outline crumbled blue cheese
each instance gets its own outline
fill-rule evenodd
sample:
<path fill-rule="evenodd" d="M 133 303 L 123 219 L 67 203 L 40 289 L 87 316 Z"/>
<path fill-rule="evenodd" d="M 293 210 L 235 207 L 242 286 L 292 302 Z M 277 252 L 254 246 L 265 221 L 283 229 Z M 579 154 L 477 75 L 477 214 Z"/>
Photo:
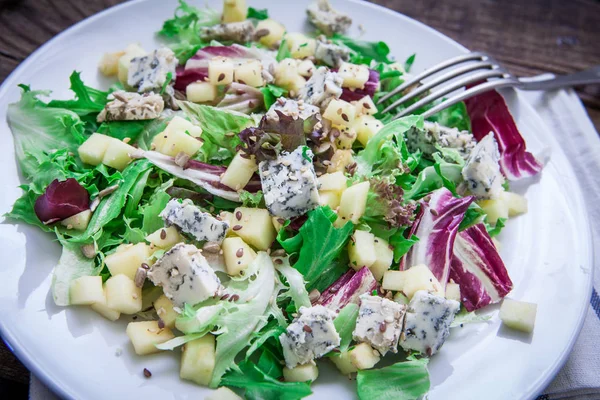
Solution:
<path fill-rule="evenodd" d="M 312 162 L 313 152 L 306 147 L 302 146 L 291 152 L 282 151 L 275 160 L 266 160 L 259 163 L 259 171 L 265 203 L 270 213 L 275 216 L 287 219 L 305 214 L 305 213 L 319 206 L 318 182 Z"/>
<path fill-rule="evenodd" d="M 490 133 L 479 142 L 472 151 L 463 168 L 462 175 L 470 192 L 477 197 L 485 199 L 496 198 L 502 193 L 503 189 L 504 178 L 500 170 L 499 162 L 500 154 L 493 133 Z"/>
<path fill-rule="evenodd" d="M 465 160 L 475 146 L 476 142 L 472 134 L 467 131 L 461 131 L 456 128 L 450 128 L 434 123 L 426 121 L 424 124 L 424 130 L 414 128 L 409 130 L 406 134 L 406 140 L 408 149 L 413 153 L 420 149 L 426 156 L 431 157 L 432 154 L 438 151 L 436 147 L 449 148 L 456 149 Z"/>
<path fill-rule="evenodd" d="M 159 92 L 167 81 L 167 75 L 171 73 L 171 82 L 174 82 L 176 75 L 176 69 L 178 61 L 172 50 L 163 47 L 147 55 L 133 58 L 130 63 L 128 74 L 128 85 L 134 88 L 141 93 L 152 91 Z"/>
<path fill-rule="evenodd" d="M 185 200 L 181 203 L 176 199 L 171 199 L 160 214 L 167 226 L 175 225 L 179 230 L 192 236 L 199 241 L 204 241 L 221 243 L 225 237 L 230 225 L 227 222 L 218 220 L 208 213 L 203 212 L 189 200 Z"/>
<path fill-rule="evenodd" d="M 347 15 L 340 12 L 332 8 L 332 7 L 328 0 L 316 0 L 308 6 L 307 11 L 308 17 L 310 22 L 317 27 L 320 31 L 329 36 L 333 35 L 335 33 L 345 33 L 352 23 L 352 19 Z"/>
<path fill-rule="evenodd" d="M 363 294 L 360 298 L 360 305 L 359 314 L 353 334 L 354 341 L 362 342 L 366 342 L 379 351 L 383 356 L 389 351 L 397 353 L 398 342 L 402 333 L 403 322 L 406 310 L 406 306 L 378 296 L 372 296 L 368 294 Z"/>
<path fill-rule="evenodd" d="M 340 345 L 340 338 L 333 323 L 334 313 L 321 305 L 317 305 L 312 307 L 300 307 L 298 316 L 279 337 L 287 367 L 290 368 L 311 362 L 313 359 L 321 357 Z"/>
<path fill-rule="evenodd" d="M 337 45 L 326 40 L 326 38 L 322 38 L 317 42 L 314 55 L 315 59 L 331 67 L 338 67 L 344 62 L 349 60 L 349 50 L 342 46 Z"/>
<path fill-rule="evenodd" d="M 99 114 L 97 118 L 97 122 L 121 120 L 146 120 L 158 118 L 164 109 L 164 103 L 163 99 L 159 94 L 149 93 L 140 94 L 131 92 L 119 91 L 115 91 L 108 96 L 109 101 L 104 108 Z"/>
<path fill-rule="evenodd" d="M 310 79 L 306 83 L 304 87 L 300 90 L 299 97 L 307 104 L 311 104 L 324 109 L 332 99 L 338 99 L 342 94 L 343 90 L 342 88 L 343 80 L 336 72 L 332 72 L 326 67 L 319 67 L 314 72 Z"/>
<path fill-rule="evenodd" d="M 193 245 L 187 245 L 181 242 L 165 253 L 149 270 L 147 276 L 154 284 L 163 288 L 164 293 L 176 306 L 181 308 L 185 304 L 194 305 L 218 294 L 221 284 L 215 273 L 199 250 Z"/>
<path fill-rule="evenodd" d="M 276 111 L 278 111 L 285 115 L 292 117 L 295 120 L 299 118 L 304 121 L 304 129 L 305 133 L 309 133 L 313 131 L 314 126 L 321 120 L 320 112 L 319 108 L 310 104 L 304 104 L 295 100 L 281 97 L 269 109 L 266 114 L 266 118 L 270 120 L 278 121 L 279 117 Z"/>
<path fill-rule="evenodd" d="M 254 36 L 255 30 L 254 26 L 251 20 L 247 20 L 240 22 L 236 22 L 224 24 L 220 24 L 210 27 L 205 27 L 201 29 L 200 35 L 203 40 L 208 41 L 212 40 L 223 41 L 232 41 L 238 43 L 246 43 L 252 41 Z"/>
<path fill-rule="evenodd" d="M 460 307 L 460 303 L 454 300 L 450 300 L 440 296 L 422 290 L 415 293 L 408 306 L 405 319 L 404 338 L 401 342 L 401 347 L 407 351 L 413 350 L 418 351 L 428 356 L 435 354 L 442 346 L 449 334 L 451 324 Z"/>

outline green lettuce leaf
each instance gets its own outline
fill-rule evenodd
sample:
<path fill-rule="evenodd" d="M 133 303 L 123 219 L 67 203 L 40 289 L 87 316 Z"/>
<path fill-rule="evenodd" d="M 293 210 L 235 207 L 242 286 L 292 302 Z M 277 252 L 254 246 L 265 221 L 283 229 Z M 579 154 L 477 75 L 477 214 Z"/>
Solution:
<path fill-rule="evenodd" d="M 53 232 L 52 228 L 42 223 L 35 213 L 34 209 L 35 201 L 39 195 L 32 190 L 31 191 L 27 185 L 20 186 L 26 192 L 18 199 L 17 199 L 13 205 L 12 210 L 3 216 L 10 219 L 24 222 L 31 225 L 36 226 L 46 232 Z"/>
<path fill-rule="evenodd" d="M 83 83 L 79 72 L 74 71 L 70 77 L 71 89 L 75 94 L 75 99 L 71 100 L 53 100 L 48 103 L 48 107 L 67 109 L 74 112 L 81 117 L 91 114 L 97 114 L 103 110 L 108 100 L 107 101 L 108 92 L 104 92 L 87 86 Z"/>
<path fill-rule="evenodd" d="M 466 229 L 483 221 L 486 215 L 483 209 L 476 203 L 472 202 L 467 210 L 459 227 L 459 231 L 462 231 Z M 486 225 L 488 232 L 494 228 Z"/>
<path fill-rule="evenodd" d="M 253 193 L 243 190 L 239 192 L 240 199 L 243 207 L 251 207 L 251 208 L 259 206 L 263 200 L 263 192 L 259 190 L 255 193 Z"/>
<path fill-rule="evenodd" d="M 405 191 L 404 196 L 407 199 L 411 199 L 416 200 L 441 187 L 446 187 L 450 190 L 456 190 L 455 186 L 462 181 L 462 168 L 460 165 L 443 162 L 439 162 L 432 166 L 424 168 L 418 175 L 415 182 L 409 190 Z"/>
<path fill-rule="evenodd" d="M 269 18 L 268 10 L 266 9 L 256 9 L 252 7 L 248 8 L 247 18 L 250 19 L 264 20 Z"/>
<path fill-rule="evenodd" d="M 378 62 L 389 63 L 393 62 L 388 58 L 390 51 L 388 45 L 384 42 L 380 41 L 376 42 L 370 42 L 351 38 L 341 34 L 335 33 L 331 39 L 335 44 L 344 46 L 350 49 L 350 62 L 357 64 L 370 64 L 373 60 Z"/>
<path fill-rule="evenodd" d="M 277 265 L 276 270 L 285 277 L 288 287 L 289 287 L 288 292 L 294 303 L 297 311 L 301 306 L 310 307 L 311 305 L 308 293 L 305 286 L 305 282 L 303 276 L 296 269 L 291 267 L 289 263 L 289 259 L 287 258 L 281 260 L 282 264 Z"/>
<path fill-rule="evenodd" d="M 358 304 L 350 303 L 341 309 L 339 313 L 333 322 L 337 332 L 340 336 L 340 352 L 346 352 L 348 349 L 352 340 L 352 334 L 355 328 L 359 310 Z"/>
<path fill-rule="evenodd" d="M 490 236 L 490 237 L 494 237 L 498 236 L 504 227 L 507 220 L 507 218 L 498 218 L 496 224 L 492 226 L 492 225 L 486 222 L 485 226 L 487 231 Z M 475 224 L 474 222 L 471 226 Z"/>
<path fill-rule="evenodd" d="M 446 127 L 457 128 L 460 130 L 472 131 L 470 118 L 467 112 L 466 106 L 464 102 L 460 102 L 439 112 L 428 118 L 429 121 L 438 123 Z"/>
<path fill-rule="evenodd" d="M 288 91 L 278 86 L 271 84 L 267 84 L 266 86 L 260 89 L 263 95 L 265 107 L 266 110 L 269 110 L 270 108 L 275 102 L 279 97 L 286 96 L 288 93 Z"/>
<path fill-rule="evenodd" d="M 414 244 L 418 242 L 419 238 L 415 235 L 413 235 L 409 238 L 406 238 L 403 233 L 400 229 L 389 238 L 389 243 L 394 249 L 393 251 L 394 255 L 394 262 L 398 263 L 403 256 L 407 253 Z"/>
<path fill-rule="evenodd" d="M 469 312 L 465 309 L 461 308 L 460 312 L 456 314 L 454 319 L 450 326 L 451 328 L 460 327 L 465 324 L 476 323 L 487 322 L 491 320 L 491 315 L 482 315 L 478 314 L 474 311 L 475 312 Z"/>
<path fill-rule="evenodd" d="M 288 58 L 292 58 L 291 53 L 287 44 L 285 37 L 281 40 L 281 42 L 279 46 L 278 51 L 276 55 L 276 60 L 279 62 L 283 60 Z"/>
<path fill-rule="evenodd" d="M 171 180 L 167 181 L 157 188 L 146 203 L 141 208 L 141 213 L 143 217 L 143 224 L 142 229 L 146 234 L 150 234 L 164 227 L 164 222 L 159 215 L 165 207 L 171 197 L 166 191 L 168 189 L 173 185 L 174 181 L 172 178 Z"/>
<path fill-rule="evenodd" d="M 429 374 L 427 369 L 428 359 L 423 357 L 422 359 L 411 359 L 378 369 L 364 370 L 359 371 L 357 375 L 357 389 L 360 400 L 415 400 L 420 398 L 428 392 L 430 387 Z"/>

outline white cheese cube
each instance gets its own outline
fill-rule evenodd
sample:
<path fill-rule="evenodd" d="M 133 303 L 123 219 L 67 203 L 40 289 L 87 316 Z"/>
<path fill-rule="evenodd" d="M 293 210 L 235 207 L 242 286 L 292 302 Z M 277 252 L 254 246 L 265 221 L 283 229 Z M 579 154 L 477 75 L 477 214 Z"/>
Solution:
<path fill-rule="evenodd" d="M 474 195 L 479 198 L 492 199 L 498 198 L 503 191 L 504 176 L 501 173 L 499 164 L 500 154 L 493 133 L 490 133 L 477 143 L 466 161 L 462 171 L 462 175 L 467 185 L 468 190 Z"/>
<path fill-rule="evenodd" d="M 417 291 L 426 291 L 440 296 L 444 296 L 444 288 L 426 265 L 420 264 L 403 271 L 389 271 L 385 272 L 383 277 L 382 288 L 386 290 L 401 291 L 410 299 Z"/>
<path fill-rule="evenodd" d="M 238 152 L 222 176 L 220 180 L 221 183 L 235 190 L 241 190 L 246 186 L 255 172 L 257 171 L 258 167 L 254 158 L 241 154 L 243 153 Z"/>
<path fill-rule="evenodd" d="M 184 345 L 181 359 L 180 376 L 183 379 L 190 380 L 200 385 L 208 386 L 212 378 L 214 368 L 216 363 L 215 342 L 215 337 L 208 333 L 207 335 L 189 342 Z"/>
<path fill-rule="evenodd" d="M 168 250 L 176 244 L 184 241 L 184 237 L 179 233 L 175 227 L 171 226 L 170 227 L 162 228 L 158 230 L 147 236 L 144 238 L 154 246 L 163 249 Z"/>
<path fill-rule="evenodd" d="M 135 285 L 134 281 L 125 275 L 119 274 L 108 279 L 105 284 L 106 306 L 109 308 L 124 314 L 134 314 L 142 310 L 142 296 L 141 289 Z"/>
<path fill-rule="evenodd" d="M 113 141 L 114 138 L 98 133 L 93 133 L 78 149 L 79 156 L 82 162 L 95 166 L 101 164 L 109 144 Z"/>
<path fill-rule="evenodd" d="M 166 225 L 173 225 L 178 226 L 179 230 L 190 235 L 199 241 L 222 242 L 229 228 L 229 223 L 217 219 L 208 213 L 203 212 L 189 200 L 185 200 L 180 203 L 178 199 L 171 199 L 160 214 Z"/>
<path fill-rule="evenodd" d="M 164 294 L 154 301 L 153 306 L 158 316 L 163 322 L 166 327 L 171 329 L 175 327 L 175 324 L 178 313 L 174 309 L 173 301 L 169 300 Z"/>
<path fill-rule="evenodd" d="M 364 267 L 369 267 L 376 261 L 377 257 L 375 250 L 374 243 L 375 238 L 372 233 L 360 230 L 356 230 L 348 243 L 348 249 L 350 264 L 353 269 L 358 270 Z"/>
<path fill-rule="evenodd" d="M 323 118 L 327 119 L 335 125 L 340 125 L 348 127 L 352 126 L 355 120 L 355 109 L 353 105 L 343 100 L 332 99 L 329 103 L 323 114 Z"/>
<path fill-rule="evenodd" d="M 119 170 L 123 170 L 132 160 L 131 154 L 136 153 L 137 149 L 117 139 L 113 138 L 110 142 L 103 156 L 102 163 L 108 166 Z"/>
<path fill-rule="evenodd" d="M 357 118 L 354 123 L 353 127 L 357 134 L 357 138 L 360 143 L 364 146 L 366 146 L 369 140 L 379 132 L 383 128 L 384 124 L 380 121 L 373 117 L 369 115 L 362 115 Z"/>
<path fill-rule="evenodd" d="M 249 247 L 240 237 L 229 237 L 224 240 L 222 244 L 222 248 L 226 266 L 227 274 L 231 276 L 238 276 L 253 262 L 256 257 L 256 252 Z"/>
<path fill-rule="evenodd" d="M 160 352 L 156 345 L 163 343 L 174 338 L 175 336 L 169 328 L 159 328 L 158 321 L 140 321 L 138 322 L 130 322 L 127 327 L 126 332 L 132 344 L 137 355 L 146 355 Z"/>
<path fill-rule="evenodd" d="M 401 335 L 406 307 L 403 305 L 387 299 L 377 296 L 372 296 L 368 294 L 364 294 L 360 296 L 360 305 L 359 314 L 353 336 L 355 341 L 369 343 L 369 345 L 378 350 L 380 354 L 384 355 L 389 351 L 396 353 L 399 339 Z"/>
<path fill-rule="evenodd" d="M 333 323 L 333 319 L 335 313 L 320 305 L 311 307 L 300 307 L 298 316 L 279 337 L 287 367 L 291 369 L 298 365 L 306 364 L 317 358 L 321 357 L 340 345 L 340 338 Z"/>
<path fill-rule="evenodd" d="M 451 324 L 460 307 L 460 303 L 423 291 L 418 291 L 414 295 L 408 306 L 405 319 L 404 339 L 401 343 L 401 347 L 406 351 L 414 350 L 418 351 L 427 356 L 431 356 L 439 351 L 449 334 Z"/>
<path fill-rule="evenodd" d="M 306 363 L 308 364 L 299 365 L 293 368 L 283 367 L 283 376 L 286 382 L 302 382 L 313 381 L 318 378 L 318 367 L 313 363 Z"/>
<path fill-rule="evenodd" d="M 181 307 L 185 304 L 193 306 L 217 294 L 221 287 L 220 281 L 206 259 L 194 245 L 187 245 L 182 243 L 175 246 L 161 257 L 149 270 L 148 277 L 155 285 L 163 287 L 164 295 L 172 301 L 175 306 Z"/>
<path fill-rule="evenodd" d="M 276 232 L 273 226 L 271 217 L 266 209 L 239 207 L 234 210 L 234 217 L 232 221 L 232 233 L 242 238 L 247 243 L 259 250 L 267 250 L 275 240 Z"/>
<path fill-rule="evenodd" d="M 190 83 L 186 88 L 186 94 L 187 100 L 196 103 L 204 103 L 211 102 L 215 100 L 218 94 L 217 87 L 209 82 L 199 82 Z"/>
<path fill-rule="evenodd" d="M 272 47 L 276 44 L 283 38 L 285 31 L 285 27 L 278 22 L 271 19 L 266 19 L 258 22 L 256 29 L 256 33 L 267 33 L 260 36 L 259 42 L 264 45 L 268 47 Z"/>
<path fill-rule="evenodd" d="M 343 79 L 342 87 L 363 89 L 365 84 L 369 78 L 369 71 L 368 67 L 364 65 L 360 65 L 343 62 L 338 71 L 339 76 Z"/>
<path fill-rule="evenodd" d="M 349 60 L 349 52 L 348 48 L 338 45 L 319 40 L 318 42 L 317 40 L 314 56 L 316 60 L 331 67 L 337 68 L 345 61 Z"/>
<path fill-rule="evenodd" d="M 537 310 L 537 304 L 513 300 L 504 298 L 500 310 L 499 316 L 503 323 L 505 325 L 510 328 L 524 332 L 531 333 L 534 329 Z"/>
<path fill-rule="evenodd" d="M 259 165 L 259 171 L 265 203 L 269 212 L 273 215 L 287 219 L 305 214 L 319 205 L 318 184 L 312 161 L 313 153 L 309 148 L 299 147 L 291 153 L 282 151 L 275 160 L 264 160 Z"/>
<path fill-rule="evenodd" d="M 319 67 L 313 71 L 310 78 L 300 92 L 299 97 L 307 104 L 311 104 L 324 109 L 332 99 L 337 99 L 341 96 L 343 91 L 342 87 L 343 79 L 335 72 L 331 72 L 327 67 Z"/>
<path fill-rule="evenodd" d="M 91 305 L 91 309 L 98 313 L 110 321 L 114 321 L 118 320 L 120 316 L 120 312 L 110 308 L 107 306 L 106 289 L 104 286 L 103 288 L 104 297 L 102 301 L 99 301 Z"/>
<path fill-rule="evenodd" d="M 234 72 L 234 66 L 232 61 L 227 58 L 223 57 L 215 57 L 209 61 L 208 68 L 208 75 L 210 83 L 215 86 L 222 85 L 227 85 L 233 82 Z"/>
<path fill-rule="evenodd" d="M 104 302 L 105 298 L 102 283 L 102 276 L 83 276 L 74 280 L 70 283 L 69 294 L 69 303 L 72 305 L 91 305 L 97 302 Z"/>
<path fill-rule="evenodd" d="M 365 343 L 360 343 L 353 348 L 349 353 L 350 360 L 353 366 L 358 370 L 364 370 L 373 368 L 380 360 L 379 352 L 373 349 L 369 344 Z"/>
<path fill-rule="evenodd" d="M 308 57 L 314 55 L 316 46 L 316 40 L 308 37 L 301 33 L 288 33 L 285 37 L 286 42 L 291 54 L 294 59 L 300 59 Z"/>
<path fill-rule="evenodd" d="M 258 60 L 248 60 L 234 67 L 234 78 L 236 82 L 248 85 L 254 87 L 260 87 L 265 85 L 264 79 L 262 75 L 262 63 Z"/>
<path fill-rule="evenodd" d="M 391 248 L 388 242 L 381 238 L 375 237 L 374 240 L 374 248 L 376 256 L 376 259 L 373 263 L 369 268 L 377 281 L 380 281 L 383 277 L 386 271 L 388 271 L 392 264 L 393 260 L 393 248 Z"/>
<path fill-rule="evenodd" d="M 367 95 L 355 102 L 356 114 L 357 116 L 368 115 L 372 116 L 377 113 L 377 108 L 371 97 Z"/>
<path fill-rule="evenodd" d="M 338 215 L 342 225 L 351 220 L 354 224 L 357 224 L 359 220 L 365 212 L 368 193 L 370 186 L 370 182 L 366 181 L 354 185 L 346 189 L 342 194 Z"/>
<path fill-rule="evenodd" d="M 105 257 L 105 263 L 112 276 L 122 274 L 133 280 L 134 280 L 137 271 L 143 263 L 148 263 L 148 260 L 152 253 L 149 246 L 144 243 L 136 243 L 138 244 L 123 246 L 113 253 Z"/>

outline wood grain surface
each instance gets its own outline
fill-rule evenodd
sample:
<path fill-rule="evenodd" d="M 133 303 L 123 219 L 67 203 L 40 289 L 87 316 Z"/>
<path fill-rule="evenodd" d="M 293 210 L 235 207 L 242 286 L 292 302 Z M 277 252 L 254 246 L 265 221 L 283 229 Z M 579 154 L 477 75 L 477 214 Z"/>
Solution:
<path fill-rule="evenodd" d="M 471 49 L 486 51 L 493 55 L 512 72 L 518 75 L 530 75 L 548 72 L 561 74 L 572 72 L 600 64 L 600 1 L 587 0 L 398 0 L 374 0 L 374 2 L 412 17 L 440 31 Z M 60 32 L 81 20 L 121 1 L 115 0 L 0 0 L 0 81 L 4 80 L 13 69 L 38 47 Z M 28 381 L 28 372 L 4 346 L 0 343 L 0 393 L 6 380 L 23 384 Z M 578 91 L 597 129 L 600 130 L 600 86 L 584 88 Z"/>

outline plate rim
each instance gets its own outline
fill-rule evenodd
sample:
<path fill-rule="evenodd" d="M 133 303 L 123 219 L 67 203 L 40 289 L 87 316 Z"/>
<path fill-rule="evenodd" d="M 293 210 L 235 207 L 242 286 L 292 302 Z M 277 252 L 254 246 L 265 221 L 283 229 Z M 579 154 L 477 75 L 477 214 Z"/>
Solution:
<path fill-rule="evenodd" d="M 586 222 L 585 234 L 588 249 L 587 260 L 591 266 L 586 290 L 587 296 L 583 298 L 583 304 L 578 304 L 579 313 L 575 331 L 554 364 L 550 366 L 539 377 L 536 384 L 529 391 L 522 394 L 524 398 L 533 399 L 547 387 L 566 362 L 579 336 L 587 314 L 587 306 L 592 292 L 594 272 L 594 253 L 592 229 L 588 216 L 589 214 L 581 186 L 575 175 L 573 168 L 554 136 L 550 135 L 546 139 L 551 142 L 552 152 L 557 152 L 566 159 L 567 175 L 576 181 L 576 195 L 571 197 L 576 201 L 580 215 Z M 76 399 L 69 385 L 63 382 L 50 371 L 44 370 L 35 360 L 36 358 L 25 347 L 20 345 L 17 336 L 0 320 L 0 337 L 17 358 L 26 366 L 30 373 L 42 382 L 55 394 L 63 398 Z M 59 33 L 35 50 L 12 71 L 0 85 L 0 96 L 4 95 L 14 83 L 17 75 L 22 69 L 26 69 L 32 62 L 54 44 L 75 29 L 79 29 L 105 15 L 150 0 L 130 0 L 123 3 L 114 5 L 88 17 L 76 23 Z M 420 21 L 399 12 L 374 3 L 358 0 L 337 0 L 369 7 L 401 19 L 409 20 L 454 46 L 459 47 L 462 52 L 470 52 L 468 48 L 436 29 Z M 519 102 L 536 118 L 538 123 L 549 129 L 547 124 L 535 109 L 519 92 L 515 91 Z"/>

